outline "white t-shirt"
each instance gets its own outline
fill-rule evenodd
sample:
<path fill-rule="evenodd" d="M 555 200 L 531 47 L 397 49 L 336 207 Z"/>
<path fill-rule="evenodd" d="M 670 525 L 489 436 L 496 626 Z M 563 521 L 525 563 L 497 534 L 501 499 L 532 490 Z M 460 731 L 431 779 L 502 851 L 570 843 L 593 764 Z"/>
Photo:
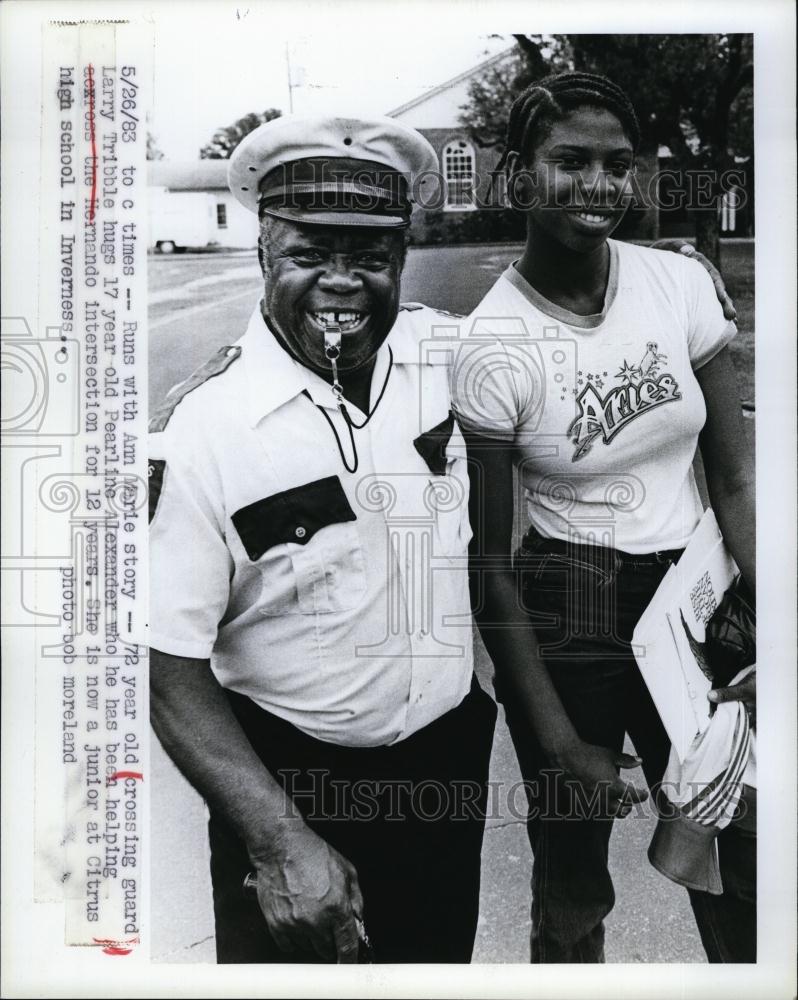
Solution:
<path fill-rule="evenodd" d="M 512 444 L 532 524 L 545 537 L 596 543 L 636 554 L 685 546 L 703 513 L 691 465 L 706 416 L 703 394 L 693 373 L 727 345 L 737 328 L 725 320 L 710 277 L 700 263 L 683 256 L 610 240 L 610 275 L 603 313 L 581 317 L 539 296 L 511 264 L 469 318 L 453 369 L 453 405 L 463 429 Z"/>

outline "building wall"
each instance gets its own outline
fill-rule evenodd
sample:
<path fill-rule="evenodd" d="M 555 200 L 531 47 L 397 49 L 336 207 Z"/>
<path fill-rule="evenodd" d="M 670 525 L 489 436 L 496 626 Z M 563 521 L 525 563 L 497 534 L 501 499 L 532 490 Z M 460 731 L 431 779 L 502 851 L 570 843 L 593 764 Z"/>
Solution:
<path fill-rule="evenodd" d="M 148 162 L 148 182 L 152 195 L 153 206 L 157 211 L 157 198 L 164 192 L 177 198 L 181 194 L 204 194 L 213 205 L 213 219 L 207 238 L 211 244 L 233 248 L 251 248 L 257 245 L 258 226 L 256 217 L 237 202 L 227 187 L 227 176 L 228 162 L 224 160 L 201 160 L 181 162 L 163 160 Z M 189 199 L 183 203 L 187 206 L 195 204 Z M 162 232 L 162 226 L 150 227 Z"/>
<path fill-rule="evenodd" d="M 474 168 L 470 204 L 457 205 L 457 192 L 444 184 L 439 187 L 432 202 L 418 207 L 414 213 L 411 228 L 411 238 L 414 243 L 486 242 L 509 239 L 522 238 L 523 228 L 515 224 L 511 215 L 502 204 L 500 187 L 493 186 L 493 173 L 501 152 L 494 147 L 481 147 L 471 139 L 463 128 L 456 126 L 419 129 L 433 147 L 437 155 L 441 176 L 446 180 L 445 150 L 452 145 L 456 149 L 465 144 L 462 151 L 471 156 Z"/>
<path fill-rule="evenodd" d="M 219 245 L 232 248 L 252 248 L 257 245 L 258 235 L 258 224 L 256 215 L 243 207 L 228 190 L 215 190 L 210 192 L 215 201 L 217 208 L 217 227 L 215 235 L 215 240 Z M 220 205 L 224 210 L 224 218 L 227 226 L 222 227 L 218 223 Z"/>
<path fill-rule="evenodd" d="M 151 196 L 149 234 L 149 248 L 156 248 L 161 241 L 167 240 L 179 247 L 199 248 L 218 246 L 240 249 L 255 248 L 258 237 L 258 224 L 256 216 L 247 210 L 226 190 L 167 190 L 154 186 L 150 188 Z"/>
<path fill-rule="evenodd" d="M 397 112 L 391 112 L 391 116 L 409 127 L 422 131 L 444 128 L 450 123 L 458 122 L 462 107 L 468 100 L 468 88 L 470 80 L 464 78 L 442 90 L 432 93 L 425 99 Z"/>

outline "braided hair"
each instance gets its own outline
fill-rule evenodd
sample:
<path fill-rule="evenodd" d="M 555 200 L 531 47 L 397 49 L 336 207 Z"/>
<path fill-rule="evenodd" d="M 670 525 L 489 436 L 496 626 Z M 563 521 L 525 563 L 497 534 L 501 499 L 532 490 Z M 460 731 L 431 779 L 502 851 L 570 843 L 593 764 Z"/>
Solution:
<path fill-rule="evenodd" d="M 548 76 L 529 85 L 512 104 L 505 141 L 505 150 L 496 169 L 500 170 L 504 168 L 511 153 L 516 152 L 522 157 L 529 157 L 534 149 L 534 140 L 570 112 L 581 106 L 604 108 L 618 117 L 636 153 L 640 142 L 640 126 L 634 109 L 625 92 L 616 84 L 604 76 L 581 72 L 567 72 Z"/>

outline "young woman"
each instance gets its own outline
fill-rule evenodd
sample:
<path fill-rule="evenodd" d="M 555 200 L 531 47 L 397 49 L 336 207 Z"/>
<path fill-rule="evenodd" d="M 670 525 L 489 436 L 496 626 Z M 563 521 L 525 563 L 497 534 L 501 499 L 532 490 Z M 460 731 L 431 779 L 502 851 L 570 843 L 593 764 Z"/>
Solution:
<path fill-rule="evenodd" d="M 471 334 L 455 365 L 455 403 L 469 449 L 477 615 L 528 789 L 533 854 L 532 960 L 547 962 L 603 962 L 603 920 L 615 902 L 607 860 L 613 816 L 624 815 L 648 793 L 620 779 L 617 768 L 641 765 L 653 790 L 666 768 L 670 744 L 629 646 L 634 627 L 670 565 L 678 559 L 703 513 L 691 464 L 699 441 L 712 505 L 729 548 L 752 590 L 755 586 L 753 473 L 728 345 L 736 327 L 725 319 L 709 274 L 690 258 L 610 240 L 627 207 L 640 129 L 626 93 L 606 78 L 570 72 L 539 81 L 519 96 L 511 110 L 503 161 L 511 203 L 527 217 L 524 255 L 506 270 L 471 317 Z M 703 892 L 690 894 L 709 957 L 724 960 L 724 949 L 714 944 L 752 913 L 753 871 L 733 873 L 742 913 L 728 896 L 718 910 Z M 514 467 L 525 494 L 528 520 L 513 566 L 510 561 L 514 520 Z M 753 703 L 752 678 L 719 696 Z M 628 733 L 639 757 L 621 752 Z"/>

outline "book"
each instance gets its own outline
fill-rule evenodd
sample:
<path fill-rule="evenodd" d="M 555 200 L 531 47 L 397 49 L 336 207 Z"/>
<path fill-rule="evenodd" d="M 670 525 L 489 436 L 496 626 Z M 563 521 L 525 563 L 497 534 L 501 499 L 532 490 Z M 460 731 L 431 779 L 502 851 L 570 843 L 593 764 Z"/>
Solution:
<path fill-rule="evenodd" d="M 722 537 L 713 512 L 707 509 L 678 563 L 671 566 L 634 630 L 633 649 L 639 668 L 680 761 L 684 760 L 695 737 L 709 726 L 712 706 L 707 697 L 713 683 L 704 652 L 706 625 L 738 571 Z"/>

